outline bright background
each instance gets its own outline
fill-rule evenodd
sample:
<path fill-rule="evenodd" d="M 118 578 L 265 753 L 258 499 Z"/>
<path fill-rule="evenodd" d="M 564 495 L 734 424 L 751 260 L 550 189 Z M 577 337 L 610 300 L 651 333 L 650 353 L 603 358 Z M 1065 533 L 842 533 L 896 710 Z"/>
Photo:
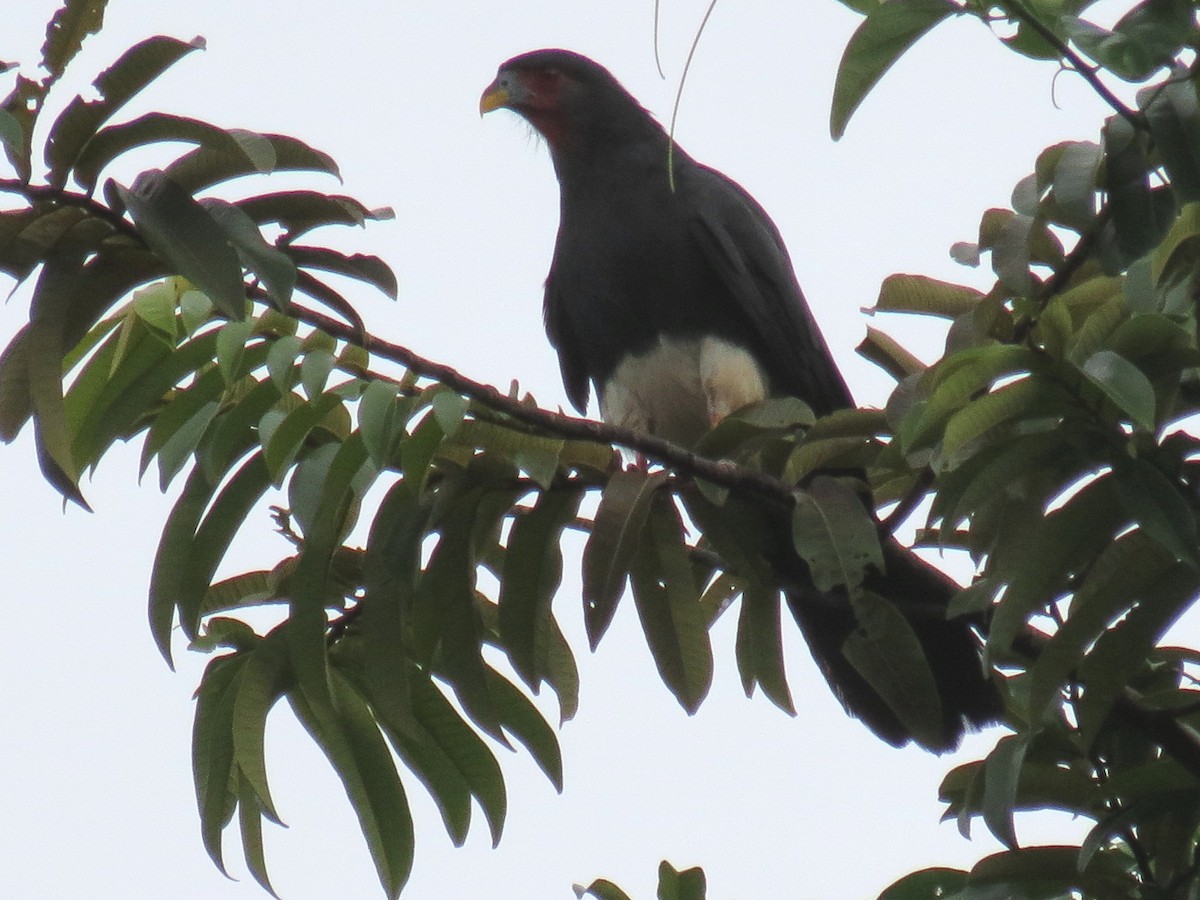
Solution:
<path fill-rule="evenodd" d="M 56 110 L 131 43 L 155 33 L 207 38 L 209 48 L 184 60 L 124 114 L 160 109 L 235 127 L 290 133 L 335 156 L 346 181 L 313 184 L 397 209 L 397 220 L 327 237 L 347 249 L 380 254 L 400 273 L 399 303 L 354 294 L 373 332 L 504 387 L 515 377 L 547 406 L 566 405 L 554 358 L 541 330 L 541 290 L 557 220 L 557 191 L 546 149 L 510 114 L 478 118 L 477 101 L 500 61 L 543 45 L 574 48 L 606 64 L 651 111 L 668 120 L 684 59 L 706 3 L 663 0 L 660 28 L 664 81 L 653 64 L 653 0 L 355 3 L 265 0 L 135 3 L 112 0 L 103 32 L 90 40 L 52 104 Z M 561 732 L 567 786 L 559 797 L 527 756 L 496 748 L 508 780 L 510 809 L 503 841 L 493 850 L 480 814 L 464 849 L 454 849 L 416 779 L 406 781 L 417 822 L 417 856 L 406 898 L 569 898 L 572 884 L 608 876 L 637 898 L 653 897 L 658 860 L 705 867 L 715 899 L 872 897 L 899 875 L 930 864 L 968 866 L 998 846 L 979 827 L 970 843 L 938 819 L 937 784 L 954 760 L 886 747 L 839 709 L 791 627 L 787 629 L 789 674 L 798 709 L 795 719 L 740 691 L 733 654 L 733 614 L 713 631 L 717 670 L 711 695 L 694 719 L 683 714 L 658 679 L 629 603 L 594 657 L 583 639 L 577 587 L 568 573 L 557 610 L 580 659 L 581 711 Z M 859 18 L 837 3 L 746 1 L 718 5 L 698 50 L 684 94 L 676 137 L 691 154 L 739 179 L 770 210 L 791 248 L 801 282 L 860 403 L 882 405 L 890 382 L 854 353 L 882 278 L 893 272 L 918 272 L 988 287 L 992 277 L 952 264 L 946 251 L 955 240 L 973 240 L 982 210 L 1004 204 L 1040 149 L 1062 139 L 1096 139 L 1105 111 L 1080 80 L 1010 54 L 974 19 L 945 22 L 883 79 L 837 145 L 828 138 L 828 109 L 837 61 Z M 66 509 L 37 471 L 30 434 L 0 452 L 0 595 L 6 615 L 0 641 L 0 891 L 5 898 L 251 898 L 265 896 L 245 872 L 235 829 L 226 846 L 232 882 L 216 872 L 201 847 L 189 768 L 191 696 L 206 658 L 177 646 L 178 672 L 171 674 L 153 647 L 145 621 L 146 586 L 157 538 L 171 501 L 156 490 L 157 472 L 137 482 L 137 447 L 118 448 L 83 489 L 96 513 Z M 276 890 L 287 900 L 382 896 L 356 821 L 333 771 L 281 703 L 267 728 L 268 771 L 286 830 L 267 826 L 267 857 Z M 34 65 L 55 1 L 25 0 L 6 9 L 0 58 Z M 263 516 L 230 554 L 225 573 L 270 564 L 287 550 Z M 938 354 L 942 330 L 924 319 L 877 321 L 929 360 Z M 0 339 L 7 341 L 26 315 L 28 292 L 21 289 L 0 313 Z M 1062 819 L 1018 828 L 1024 841 L 1064 839 Z M 961 760 L 985 754 L 995 734 L 968 739 Z"/>

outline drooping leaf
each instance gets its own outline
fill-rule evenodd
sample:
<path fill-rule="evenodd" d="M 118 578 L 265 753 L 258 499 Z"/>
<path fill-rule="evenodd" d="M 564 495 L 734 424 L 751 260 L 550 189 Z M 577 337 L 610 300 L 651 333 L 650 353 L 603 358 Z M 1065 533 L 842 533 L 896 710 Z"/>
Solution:
<path fill-rule="evenodd" d="M 1154 388 L 1140 369 L 1124 357 L 1110 350 L 1101 349 L 1088 358 L 1082 367 L 1083 374 L 1094 384 L 1124 413 L 1129 416 L 1135 426 L 1151 432 L 1155 427 L 1156 419 Z"/>
<path fill-rule="evenodd" d="M 222 182 L 240 177 L 264 172 L 299 171 L 312 171 L 324 173 L 340 178 L 337 166 L 331 157 L 290 136 L 275 134 L 262 134 L 232 128 L 227 132 L 241 147 L 235 152 L 228 147 L 200 146 L 181 157 L 167 167 L 164 173 L 184 191 L 193 195 Z M 264 165 L 270 159 L 270 166 Z"/>
<path fill-rule="evenodd" d="M 961 10 L 948 0 L 907 0 L 902 3 L 883 3 L 873 8 L 851 37 L 840 61 L 835 85 L 830 120 L 831 135 L 836 140 L 842 136 L 849 120 L 862 101 L 883 75 L 916 41 L 938 23 Z"/>
<path fill-rule="evenodd" d="M 814 478 L 807 490 L 798 494 L 793 519 L 793 540 L 797 551 L 808 565 L 814 584 L 819 591 L 826 592 L 842 586 L 852 590 L 860 585 L 869 566 L 882 569 L 883 559 L 876 528 L 858 496 L 853 490 L 831 477 L 822 475 Z"/>
<path fill-rule="evenodd" d="M 516 512 L 509 535 L 499 596 L 499 629 L 504 646 L 514 667 L 526 684 L 535 689 L 541 683 L 543 666 L 538 657 L 539 632 L 549 626 L 548 619 L 552 618 L 551 603 L 562 578 L 562 554 L 560 543 L 562 531 L 575 517 L 581 497 L 577 491 L 556 490 L 542 493 L 532 510 Z"/>
<path fill-rule="evenodd" d="M 762 585 L 751 585 L 743 591 L 735 648 L 738 667 L 745 693 L 750 696 L 756 683 L 773 703 L 791 716 L 795 711 L 785 674 L 782 642 L 780 598 L 778 591 Z"/>
<path fill-rule="evenodd" d="M 411 871 L 414 845 L 413 825 L 407 799 L 392 757 L 366 704 L 344 677 L 335 669 L 330 672 L 330 687 L 334 706 L 326 709 L 310 703 L 302 692 L 292 692 L 288 698 L 298 718 L 323 751 L 341 780 L 357 816 L 386 894 L 389 898 L 398 898 Z"/>
<path fill-rule="evenodd" d="M 633 557 L 630 574 L 635 603 L 646 639 L 659 673 L 682 707 L 690 714 L 694 714 L 706 695 L 711 684 L 713 660 L 703 609 L 688 558 L 680 515 L 673 502 L 663 496 L 651 501 L 644 537 Z"/>
<path fill-rule="evenodd" d="M 208 212 L 168 176 L 161 171 L 151 170 L 138 176 L 130 189 L 118 186 L 117 190 L 146 240 L 165 262 L 203 291 L 220 311 L 232 320 L 242 320 L 245 315 L 246 297 L 239 260 L 225 233 Z"/>
<path fill-rule="evenodd" d="M 643 531 L 655 492 L 665 481 L 665 473 L 651 474 L 632 469 L 614 472 L 604 489 L 589 538 L 585 546 L 582 563 L 584 616 L 590 647 L 594 651 L 611 622 L 626 582 L 634 557 L 643 541 Z"/>

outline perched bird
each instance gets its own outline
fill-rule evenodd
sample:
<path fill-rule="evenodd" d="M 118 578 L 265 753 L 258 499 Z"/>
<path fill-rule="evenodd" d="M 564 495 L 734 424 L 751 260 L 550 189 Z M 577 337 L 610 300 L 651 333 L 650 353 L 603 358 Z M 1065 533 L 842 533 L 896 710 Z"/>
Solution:
<path fill-rule="evenodd" d="M 524 117 L 547 143 L 560 188 L 560 224 L 544 297 L 545 327 L 557 354 L 569 400 L 583 414 L 594 386 L 604 420 L 690 446 L 726 415 L 748 404 L 779 395 L 798 396 L 820 415 L 853 405 L 852 397 L 806 304 L 780 234 L 762 207 L 739 184 L 672 147 L 664 129 L 606 69 L 582 55 L 550 48 L 523 54 L 504 63 L 480 100 L 480 114 L 504 107 Z M 999 697 L 983 673 L 977 639 L 963 621 L 926 616 L 909 618 L 932 668 L 943 712 L 941 733 L 922 742 L 938 753 L 956 746 L 965 730 L 996 719 Z M 905 744 L 915 736 L 842 653 L 842 645 L 858 625 L 848 603 L 811 602 L 816 589 L 808 586 L 786 590 L 790 607 L 823 673 L 845 708 L 892 745 Z M 885 549 L 886 572 L 871 575 L 866 586 L 889 599 L 944 608 L 958 585 L 893 541 Z M 804 571 L 785 534 L 780 543 L 792 557 L 782 567 Z"/>

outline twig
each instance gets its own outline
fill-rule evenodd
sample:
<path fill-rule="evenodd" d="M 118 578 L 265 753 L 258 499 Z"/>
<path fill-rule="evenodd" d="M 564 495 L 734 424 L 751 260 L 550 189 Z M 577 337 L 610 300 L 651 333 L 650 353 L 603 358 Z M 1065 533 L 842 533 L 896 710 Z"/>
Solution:
<path fill-rule="evenodd" d="M 1125 105 L 1098 77 L 1098 68 L 1089 64 L 1035 15 L 1026 8 L 1022 0 L 1007 0 L 999 5 L 1010 13 L 1010 17 L 1029 26 L 1044 40 L 1059 53 L 1074 71 L 1078 72 L 1108 105 L 1138 130 L 1148 130 L 1148 124 L 1143 115 Z"/>

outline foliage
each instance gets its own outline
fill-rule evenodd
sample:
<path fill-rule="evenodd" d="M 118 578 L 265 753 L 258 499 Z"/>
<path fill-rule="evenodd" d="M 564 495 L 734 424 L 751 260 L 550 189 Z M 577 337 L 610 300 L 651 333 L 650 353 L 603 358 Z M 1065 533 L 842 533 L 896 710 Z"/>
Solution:
<path fill-rule="evenodd" d="M 277 822 L 262 751 L 267 712 L 284 698 L 343 780 L 388 897 L 403 890 L 414 848 L 406 790 L 416 781 L 434 798 L 453 841 L 464 841 L 477 804 L 495 842 L 504 828 L 506 789 L 490 743 L 521 743 L 557 787 L 563 775 L 555 732 L 528 695 L 550 687 L 563 722 L 577 709 L 578 672 L 550 605 L 561 579 L 563 534 L 584 533 L 582 616 L 595 649 L 628 587 L 662 680 L 689 712 L 701 705 L 712 678 L 711 622 L 739 601 L 736 653 L 742 685 L 793 711 L 781 653 L 780 580 L 763 550 L 761 509 L 794 504 L 792 542 L 820 587 L 845 603 L 880 556 L 877 530 L 832 471 L 867 470 L 878 507 L 933 498 L 925 539 L 970 551 L 980 570 L 952 610 L 981 624 L 1012 727 L 986 759 L 953 770 L 941 790 L 963 830 L 977 817 L 1010 849 L 965 872 L 931 868 L 898 881 L 884 896 L 1174 896 L 1197 890 L 1200 756 L 1195 649 L 1161 646 L 1164 633 L 1197 596 L 1197 292 L 1200 269 L 1200 103 L 1194 70 L 1195 11 L 1188 0 L 1145 0 L 1106 30 L 1081 18 L 1088 0 L 846 2 L 866 16 L 842 58 L 830 124 L 836 137 L 886 69 L 921 35 L 951 15 L 981 19 L 1016 53 L 1075 69 L 1114 107 L 1096 142 L 1066 142 L 1044 150 L 1005 208 L 984 213 L 977 241 L 954 248 L 964 263 L 988 256 L 997 281 L 987 293 L 907 274 L 884 282 L 876 309 L 937 316 L 951 321 L 945 357 L 926 368 L 878 331 L 861 348 L 900 380 L 886 411 L 849 410 L 816 421 L 800 401 L 775 400 L 722 422 L 693 454 L 652 440 L 539 410 L 530 398 L 496 391 L 366 333 L 340 283 L 397 291 L 386 262 L 322 246 L 319 229 L 386 217 L 351 197 L 292 187 L 224 200 L 226 183 L 286 171 L 336 175 L 333 160 L 292 137 L 231 129 L 163 112 L 117 121 L 123 105 L 199 45 L 157 36 L 134 46 L 96 79 L 97 100 L 73 99 L 51 123 L 40 118 L 45 99 L 103 13 L 103 2 L 67 2 L 49 25 L 40 79 L 16 73 L 0 111 L 0 138 L 14 177 L 0 180 L 0 268 L 17 283 L 33 277 L 29 321 L 0 357 L 0 439 L 32 424 L 45 477 L 81 505 L 80 479 L 117 440 L 142 439 L 142 470 L 156 464 L 161 488 L 183 481 L 157 550 L 148 606 L 152 635 L 169 662 L 173 627 L 212 657 L 197 693 L 193 759 L 204 846 L 222 868 L 222 833 L 237 815 L 247 867 L 268 891 L 261 821 Z M 254 571 L 217 577 L 226 552 L 244 526 L 265 520 L 267 503 L 295 551 Z M 1097 823 L 1080 847 L 1020 847 L 1013 813 L 1052 806 Z M 182 142 L 193 149 L 125 184 L 103 175 L 130 150 Z M 920 667 L 926 664 L 906 635 L 875 629 L 870 652 Z M 659 896 L 703 897 L 703 873 L 662 865 Z M 925 697 L 894 697 L 898 713 L 920 733 Z M 1107 85 L 1113 79 L 1147 84 L 1128 108 Z M 615 442 L 663 465 L 624 469 Z M 603 879 L 582 891 L 625 896 Z"/>

